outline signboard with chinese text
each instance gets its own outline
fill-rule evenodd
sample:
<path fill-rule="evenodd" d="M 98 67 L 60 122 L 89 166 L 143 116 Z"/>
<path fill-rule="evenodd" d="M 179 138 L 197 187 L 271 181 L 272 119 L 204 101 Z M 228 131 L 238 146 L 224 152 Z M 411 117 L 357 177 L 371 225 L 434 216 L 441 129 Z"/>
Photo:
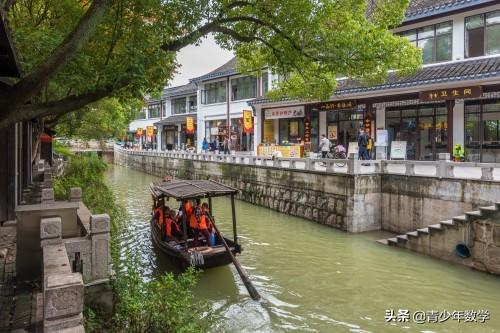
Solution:
<path fill-rule="evenodd" d="M 147 131 L 146 129 L 147 137 L 151 138 L 152 136 L 153 138 L 154 132 L 154 127 L 152 126 L 147 126 Z"/>
<path fill-rule="evenodd" d="M 322 103 L 318 104 L 318 108 L 323 111 L 339 110 L 350 109 L 356 107 L 356 102 L 351 100 L 347 100 L 349 101 L 334 101 Z"/>
<path fill-rule="evenodd" d="M 291 107 L 278 108 L 266 109 L 265 112 L 265 119 L 271 119 L 294 118 L 300 118 L 305 116 L 304 106 L 295 106 Z"/>
<path fill-rule="evenodd" d="M 334 125 L 329 125 L 328 128 L 328 139 L 331 140 L 337 140 L 338 138 L 338 129 L 336 124 Z"/>
<path fill-rule="evenodd" d="M 266 143 L 274 143 L 275 141 L 274 122 L 274 120 L 264 120 L 263 138 L 263 142 Z"/>
<path fill-rule="evenodd" d="M 481 86 L 475 86 L 471 87 L 464 87 L 460 88 L 444 89 L 428 91 L 420 92 L 419 95 L 419 99 L 422 101 L 428 101 L 451 100 L 458 99 L 473 98 L 480 97 L 483 91 Z"/>
<path fill-rule="evenodd" d="M 311 126 L 309 117 L 305 117 L 304 122 L 304 142 L 311 142 Z"/>
<path fill-rule="evenodd" d="M 193 117 L 186 117 L 186 134 L 194 134 L 195 130 L 194 125 L 194 121 Z"/>
<path fill-rule="evenodd" d="M 388 131 L 386 130 L 377 130 L 376 133 L 376 139 L 375 146 L 380 147 L 384 147 L 388 146 Z"/>
<path fill-rule="evenodd" d="M 251 110 L 243 110 L 243 123 L 244 133 L 251 134 L 249 133 L 253 133 L 253 114 Z"/>
<path fill-rule="evenodd" d="M 143 134 L 143 128 L 137 128 L 136 131 L 136 135 L 138 136 L 142 136 Z"/>
<path fill-rule="evenodd" d="M 366 113 L 364 117 L 363 124 L 364 129 L 366 134 L 370 136 L 371 136 L 371 127 L 372 123 L 371 119 L 371 115 L 370 113 Z"/>

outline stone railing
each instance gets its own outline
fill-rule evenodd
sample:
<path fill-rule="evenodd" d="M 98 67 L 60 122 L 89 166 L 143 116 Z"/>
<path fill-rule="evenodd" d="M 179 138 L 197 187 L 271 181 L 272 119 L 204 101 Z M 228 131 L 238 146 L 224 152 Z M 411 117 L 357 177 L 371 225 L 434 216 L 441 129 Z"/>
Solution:
<path fill-rule="evenodd" d="M 356 175 L 369 174 L 388 174 L 444 178 L 471 179 L 491 181 L 500 181 L 500 164 L 488 163 L 477 163 L 442 161 L 372 160 L 365 161 L 350 159 L 338 159 L 285 158 L 275 158 L 259 156 L 211 154 L 202 154 L 182 152 L 152 151 L 134 151 L 115 146 L 115 151 L 131 155 L 146 156 L 154 156 L 170 158 L 234 164 L 272 168 L 277 168 L 299 170 L 314 172 L 332 173 Z"/>

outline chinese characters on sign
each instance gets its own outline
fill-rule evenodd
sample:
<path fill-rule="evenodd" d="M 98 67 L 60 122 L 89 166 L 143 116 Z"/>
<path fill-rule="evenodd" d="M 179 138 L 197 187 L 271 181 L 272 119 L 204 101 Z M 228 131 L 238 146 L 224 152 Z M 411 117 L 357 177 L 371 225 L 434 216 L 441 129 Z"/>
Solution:
<path fill-rule="evenodd" d="M 243 110 L 243 121 L 244 133 L 251 134 L 249 133 L 253 133 L 253 115 L 251 110 Z"/>
<path fill-rule="evenodd" d="M 363 124 L 365 132 L 366 133 L 370 136 L 371 136 L 371 115 L 370 113 L 366 113 L 363 122 Z"/>
<path fill-rule="evenodd" d="M 331 140 L 337 140 L 338 138 L 338 134 L 337 125 L 329 125 L 328 128 L 328 139 Z"/>
<path fill-rule="evenodd" d="M 309 117 L 306 117 L 304 120 L 304 142 L 311 142 L 311 134 L 310 121 Z"/>
<path fill-rule="evenodd" d="M 186 117 L 186 134 L 194 134 L 195 129 L 194 128 L 194 121 L 193 117 Z"/>
<path fill-rule="evenodd" d="M 443 323 L 449 320 L 458 322 L 459 323 L 484 323 L 488 320 L 490 320 L 490 312 L 487 310 L 459 310 L 449 311 L 445 310 L 441 311 L 433 310 L 427 311 L 417 310 L 412 313 L 407 309 L 399 309 L 396 311 L 393 309 L 389 309 L 385 311 L 385 322 L 413 322 L 418 324 L 431 323 Z"/>
<path fill-rule="evenodd" d="M 137 128 L 136 131 L 136 135 L 139 137 L 143 135 L 143 128 Z"/>
<path fill-rule="evenodd" d="M 293 107 L 280 108 L 266 109 L 265 112 L 265 119 L 272 119 L 293 118 L 300 118 L 305 116 L 304 106 L 297 106 Z"/>
<path fill-rule="evenodd" d="M 152 126 L 147 126 L 147 132 L 146 130 L 147 136 L 148 137 L 150 138 L 153 137 L 154 133 L 154 127 Z"/>
<path fill-rule="evenodd" d="M 446 89 L 436 90 L 420 92 L 419 97 L 420 101 L 428 101 L 449 100 L 460 99 L 481 97 L 482 93 L 482 86 L 475 86 L 473 87 L 469 87 Z"/>
<path fill-rule="evenodd" d="M 323 111 L 337 110 L 350 109 L 354 108 L 356 106 L 356 102 L 354 101 L 331 101 L 333 102 L 329 102 L 318 104 L 318 108 Z"/>

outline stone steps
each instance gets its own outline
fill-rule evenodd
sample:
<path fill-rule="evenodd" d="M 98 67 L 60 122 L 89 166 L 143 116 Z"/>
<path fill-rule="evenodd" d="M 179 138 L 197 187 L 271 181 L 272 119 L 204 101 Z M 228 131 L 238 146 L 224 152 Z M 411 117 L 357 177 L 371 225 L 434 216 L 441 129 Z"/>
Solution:
<path fill-rule="evenodd" d="M 439 223 L 428 225 L 427 227 L 421 228 L 399 235 L 386 239 L 376 241 L 385 245 L 399 246 L 405 248 L 410 248 L 414 245 L 420 244 L 420 238 L 424 237 L 430 242 L 430 238 L 439 234 L 446 233 L 449 228 L 454 229 L 456 234 L 456 230 L 465 224 L 470 222 L 474 219 L 487 217 L 500 211 L 500 202 L 496 202 L 494 205 L 481 207 L 477 210 L 473 211 L 465 212 L 464 215 L 455 216 L 450 219 L 441 221 Z M 414 248 L 419 248 L 416 245 Z"/>

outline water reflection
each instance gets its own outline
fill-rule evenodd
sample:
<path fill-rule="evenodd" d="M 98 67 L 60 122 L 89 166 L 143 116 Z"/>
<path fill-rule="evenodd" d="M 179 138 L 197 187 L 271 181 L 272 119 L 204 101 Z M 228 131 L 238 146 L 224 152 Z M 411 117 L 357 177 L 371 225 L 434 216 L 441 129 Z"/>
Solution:
<path fill-rule="evenodd" d="M 474 333 L 500 332 L 500 278 L 477 272 L 411 253 L 379 245 L 372 241 L 387 235 L 383 233 L 352 235 L 242 202 L 236 203 L 239 239 L 245 249 L 239 258 L 262 296 L 263 302 L 252 302 L 232 265 L 211 269 L 203 273 L 196 291 L 197 297 L 211 302 L 219 319 L 213 332 L 427 332 L 470 332 Z M 175 268 L 152 244 L 149 234 L 149 212 L 152 202 L 146 186 L 154 177 L 121 167 L 112 167 L 108 173 L 108 181 L 113 188 L 119 201 L 127 207 L 130 218 L 121 237 L 122 250 L 139 253 L 148 278 L 153 278 L 165 271 L 171 271 Z M 424 310 L 490 310 L 491 320 L 485 324 L 473 323 L 465 324 L 450 320 L 443 324 L 386 323 L 384 317 L 386 309 Z M 221 230 L 231 236 L 230 200 L 220 198 L 214 201 L 216 222 Z"/>

